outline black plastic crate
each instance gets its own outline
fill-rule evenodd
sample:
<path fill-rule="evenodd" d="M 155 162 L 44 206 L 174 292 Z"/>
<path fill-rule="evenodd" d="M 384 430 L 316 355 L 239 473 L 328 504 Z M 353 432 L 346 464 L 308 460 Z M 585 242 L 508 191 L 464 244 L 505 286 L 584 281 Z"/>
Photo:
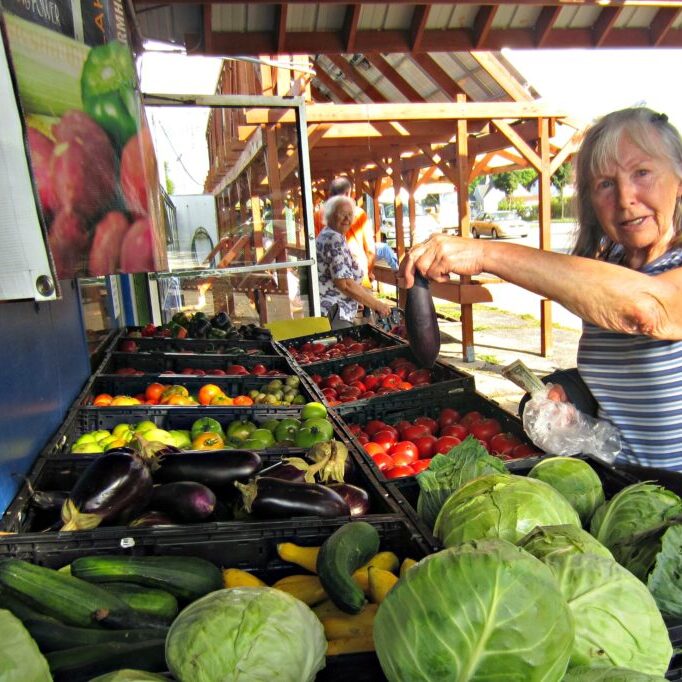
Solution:
<path fill-rule="evenodd" d="M 234 397 L 247 394 L 254 389 L 262 393 L 265 386 L 278 377 L 270 376 L 240 375 L 206 377 L 202 376 L 169 374 L 121 375 L 115 374 L 109 375 L 100 374 L 93 376 L 81 393 L 76 404 L 86 409 L 98 410 L 103 408 L 92 405 L 93 399 L 100 394 L 108 394 L 112 396 L 137 396 L 144 393 L 149 384 L 157 382 L 166 385 L 177 385 L 184 386 L 190 394 L 196 396 L 201 387 L 209 383 L 219 386 L 227 396 Z M 318 400 L 318 396 L 311 390 L 308 381 L 299 381 L 296 389 L 303 398 L 304 403 Z M 269 407 L 282 411 L 298 411 L 301 405 L 269 405 Z M 142 404 L 140 408 L 175 407 L 188 407 L 167 405 L 159 406 Z M 195 406 L 195 407 L 212 411 L 219 406 Z M 252 406 L 226 406 L 244 410 Z M 115 406 L 107 406 L 106 409 L 122 409 Z M 289 376 L 297 376 L 292 369 Z M 136 406 L 123 406 L 128 410 Z"/>
<path fill-rule="evenodd" d="M 150 337 L 134 337 L 128 336 L 124 333 L 112 347 L 123 352 L 166 352 L 213 353 L 234 355 L 238 354 L 257 355 L 261 354 L 270 355 L 282 354 L 282 349 L 277 343 L 272 341 L 212 339 L 202 339 Z M 132 351 L 124 346 L 131 341 L 135 343 L 138 351 Z"/>
<path fill-rule="evenodd" d="M 290 354 L 292 350 L 301 351 L 302 346 L 307 343 L 323 342 L 325 346 L 330 346 L 346 338 L 350 338 L 359 343 L 370 340 L 379 344 L 376 348 L 359 350 L 354 353 L 348 353 L 345 357 L 356 357 L 368 353 L 372 353 L 389 347 L 405 345 L 405 340 L 372 324 L 363 324 L 340 330 L 323 332 L 285 340 L 279 342 Z M 301 365 L 307 365 L 317 360 L 295 359 Z"/>
<path fill-rule="evenodd" d="M 225 371 L 229 365 L 241 365 L 250 371 L 257 365 L 263 365 L 268 372 L 275 372 L 279 374 L 296 374 L 300 371 L 288 357 L 277 355 L 216 355 L 154 352 L 148 353 L 127 353 L 116 351 L 110 354 L 98 369 L 97 374 L 116 374 L 121 370 L 130 368 L 148 374 L 157 374 L 169 372 L 175 374 L 183 374 L 184 369 L 203 370 L 206 375 L 214 375 L 215 370 Z"/>
<path fill-rule="evenodd" d="M 349 428 L 351 424 L 365 425 L 368 421 L 378 419 L 392 426 L 403 420 L 411 421 L 420 416 L 436 418 L 441 410 L 446 407 L 455 409 L 462 415 L 470 411 L 478 411 L 485 417 L 495 418 L 500 424 L 502 431 L 510 433 L 519 438 L 523 443 L 534 447 L 525 433 L 520 419 L 502 408 L 494 401 L 473 390 L 460 391 L 445 395 L 437 392 L 433 393 L 426 388 L 419 397 L 408 404 L 401 400 L 393 400 L 393 394 L 384 397 L 380 400 L 374 399 L 369 401 L 366 406 L 351 402 L 334 406 L 333 413 L 341 428 L 345 429 L 347 437 L 369 464 L 380 481 L 389 481 L 375 465 L 371 458 Z M 528 462 L 536 462 L 546 455 L 506 461 L 508 468 L 526 467 Z"/>
<path fill-rule="evenodd" d="M 55 511 L 45 512 L 37 509 L 31 503 L 32 491 L 50 492 L 57 491 L 69 491 L 76 482 L 79 476 L 94 459 L 103 455 L 75 455 L 70 457 L 46 458 L 42 457 L 36 462 L 27 479 L 2 517 L 1 529 L 6 532 L 28 533 L 41 532 L 59 522 L 59 513 Z M 370 515 L 383 514 L 401 514 L 398 505 L 383 487 L 377 482 L 364 462 L 358 459 L 356 453 L 350 452 L 354 465 L 347 482 L 361 487 L 369 493 L 371 509 Z M 302 449 L 275 447 L 257 451 L 263 462 L 262 471 L 288 457 L 303 457 L 306 452 Z M 249 519 L 246 523 L 269 524 L 270 520 Z M 214 490 L 218 498 L 224 501 L 225 491 Z M 238 522 L 223 519 L 222 524 L 233 526 Z"/>
<path fill-rule="evenodd" d="M 431 383 L 416 386 L 408 390 L 400 390 L 387 394 L 352 401 L 348 403 L 337 403 L 333 406 L 349 404 L 361 406 L 365 409 L 374 404 L 384 404 L 387 400 L 392 404 L 404 405 L 419 404 L 431 399 L 431 396 L 444 395 L 475 390 L 474 377 L 443 362 L 436 362 L 431 370 Z M 340 374 L 345 366 L 352 364 L 360 364 L 369 373 L 373 370 L 387 366 L 394 360 L 405 358 L 419 367 L 420 366 L 410 348 L 404 345 L 365 354 L 358 358 L 346 358 L 307 365 L 304 370 L 311 378 L 311 388 L 317 392 L 319 401 L 327 403 L 321 388 L 316 382 L 332 374 Z"/>

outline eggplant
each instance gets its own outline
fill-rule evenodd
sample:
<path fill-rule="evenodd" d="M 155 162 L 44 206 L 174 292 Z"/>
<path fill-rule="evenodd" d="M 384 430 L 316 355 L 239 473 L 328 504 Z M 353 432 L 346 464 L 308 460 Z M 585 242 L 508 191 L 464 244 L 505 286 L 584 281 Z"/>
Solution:
<path fill-rule="evenodd" d="M 295 465 L 288 462 L 281 461 L 261 471 L 260 474 L 263 477 L 271 477 L 286 481 L 301 483 L 305 481 L 305 476 L 307 468 L 303 469 Z"/>
<path fill-rule="evenodd" d="M 369 495 L 366 490 L 358 486 L 346 483 L 333 483 L 328 485 L 328 487 L 338 493 L 346 502 L 349 506 L 351 517 L 368 515 L 370 511 L 370 500 Z"/>
<path fill-rule="evenodd" d="M 110 451 L 92 461 L 80 476 L 63 505 L 61 513 L 64 524 L 61 530 L 85 530 L 94 528 L 104 521 L 112 520 L 121 514 L 136 508 L 143 509 L 147 504 L 151 496 L 153 484 L 151 472 L 147 464 L 141 456 L 127 452 Z"/>
<path fill-rule="evenodd" d="M 216 504 L 216 497 L 213 491 L 205 485 L 192 481 L 179 481 L 160 485 L 154 486 L 150 504 L 154 509 L 167 513 L 179 521 L 191 523 L 204 520 L 213 514 Z"/>
<path fill-rule="evenodd" d="M 138 516 L 129 523 L 128 526 L 138 528 L 151 527 L 159 525 L 174 525 L 175 521 L 167 514 L 161 511 L 149 510 Z"/>
<path fill-rule="evenodd" d="M 329 517 L 350 516 L 349 506 L 340 494 L 326 486 L 314 483 L 299 483 L 281 480 L 277 478 L 261 476 L 247 484 L 234 483 L 242 493 L 245 508 L 247 512 L 261 518 L 288 518 L 298 516 L 314 516 Z"/>
<path fill-rule="evenodd" d="M 431 368 L 439 355 L 440 347 L 440 335 L 434 303 L 430 292 L 428 279 L 415 270 L 414 277 L 414 284 L 407 292 L 407 297 L 405 309 L 405 320 L 408 343 L 420 366 Z"/>
<path fill-rule="evenodd" d="M 194 451 L 177 454 L 170 454 L 160 457 L 159 465 L 152 475 L 156 483 L 169 483 L 179 481 L 195 481 L 216 490 L 232 485 L 237 480 L 247 480 L 255 475 L 261 469 L 262 461 L 260 457 L 256 452 L 245 450 L 231 450 L 215 451 Z"/>
<path fill-rule="evenodd" d="M 69 491 L 33 491 L 30 500 L 30 504 L 34 507 L 42 511 L 53 511 L 60 510 L 69 495 Z"/>

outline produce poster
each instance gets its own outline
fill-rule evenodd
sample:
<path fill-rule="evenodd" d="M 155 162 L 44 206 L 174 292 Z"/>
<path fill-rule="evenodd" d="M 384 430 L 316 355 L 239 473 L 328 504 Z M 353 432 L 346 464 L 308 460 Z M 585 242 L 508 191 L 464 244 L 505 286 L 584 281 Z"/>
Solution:
<path fill-rule="evenodd" d="M 27 133 L 30 161 L 55 270 L 60 278 L 167 270 L 165 228 L 156 159 L 141 100 L 133 56 L 129 44 L 125 17 L 121 0 L 0 0 L 3 24 Z"/>

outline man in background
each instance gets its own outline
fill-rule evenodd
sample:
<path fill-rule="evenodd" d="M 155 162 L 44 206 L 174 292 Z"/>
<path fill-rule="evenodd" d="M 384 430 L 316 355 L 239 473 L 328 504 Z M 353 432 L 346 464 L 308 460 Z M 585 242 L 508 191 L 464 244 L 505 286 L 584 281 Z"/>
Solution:
<path fill-rule="evenodd" d="M 347 243 L 352 254 L 363 274 L 361 285 L 371 289 L 371 281 L 373 277 L 373 267 L 376 256 L 374 235 L 372 223 L 364 210 L 356 205 L 353 221 L 345 236 Z M 340 176 L 333 179 L 329 186 L 327 199 L 341 194 L 352 198 L 351 193 L 352 186 L 351 181 L 346 177 Z M 320 211 L 315 213 L 315 235 L 317 236 L 324 226 Z"/>
<path fill-rule="evenodd" d="M 376 246 L 376 257 L 375 262 L 383 262 L 394 271 L 398 269 L 399 265 L 398 259 L 396 253 L 387 242 L 386 234 L 382 231 L 380 234 L 380 240 Z"/>

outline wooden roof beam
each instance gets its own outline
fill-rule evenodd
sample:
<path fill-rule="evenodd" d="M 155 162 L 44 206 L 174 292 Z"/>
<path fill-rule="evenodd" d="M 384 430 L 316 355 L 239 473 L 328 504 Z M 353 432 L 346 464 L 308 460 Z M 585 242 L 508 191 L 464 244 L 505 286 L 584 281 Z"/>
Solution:
<path fill-rule="evenodd" d="M 280 54 L 285 52 L 287 29 L 287 22 L 288 6 L 285 2 L 275 6 L 276 18 L 275 17 L 276 44 L 276 53 Z"/>
<path fill-rule="evenodd" d="M 623 11 L 623 7 L 603 7 L 592 28 L 594 46 L 599 47 L 603 46 L 611 29 L 615 26 L 617 20 Z"/>
<path fill-rule="evenodd" d="M 465 94 L 461 87 L 450 77 L 430 55 L 426 54 L 413 54 L 412 58 L 430 79 L 449 97 L 454 101 L 458 94 Z"/>
<path fill-rule="evenodd" d="M 340 102 L 345 104 L 350 103 L 356 103 L 356 100 L 336 81 L 323 69 L 320 67 L 316 69 L 316 77 Z"/>
<path fill-rule="evenodd" d="M 422 50 L 422 43 L 428 20 L 431 5 L 423 4 L 415 5 L 415 7 L 409 29 L 409 41 L 411 54 Z"/>
<path fill-rule="evenodd" d="M 347 6 L 344 18 L 342 33 L 342 41 L 345 46 L 345 52 L 352 53 L 356 51 L 355 45 L 358 31 L 358 27 L 362 4 L 352 4 Z"/>
<path fill-rule="evenodd" d="M 375 55 L 367 55 L 366 57 L 370 64 L 376 69 L 410 102 L 424 102 L 424 99 L 417 90 L 416 91 L 380 53 Z"/>
<path fill-rule="evenodd" d="M 489 52 L 478 51 L 474 51 L 470 54 L 478 63 L 495 81 L 514 101 L 528 101 L 533 99 L 521 84 L 512 76 L 495 55 Z"/>
<path fill-rule="evenodd" d="M 330 54 L 327 58 L 338 68 L 342 71 L 346 78 L 353 82 L 372 100 L 376 102 L 387 102 L 387 98 L 359 72 L 359 70 L 352 65 L 344 57 Z"/>
<path fill-rule="evenodd" d="M 494 19 L 499 7 L 496 5 L 482 5 L 478 11 L 474 20 L 472 30 L 472 43 L 475 49 L 480 49 L 486 42 L 489 34 L 492 29 Z"/>
<path fill-rule="evenodd" d="M 561 7 L 555 7 L 545 6 L 542 9 L 536 21 L 535 28 L 535 34 L 536 38 L 535 43 L 535 47 L 544 47 L 553 28 L 561 12 Z"/>
<path fill-rule="evenodd" d="M 663 41 L 677 19 L 681 10 L 678 8 L 664 8 L 658 10 L 652 21 L 649 29 L 651 37 L 651 44 L 658 47 Z"/>

